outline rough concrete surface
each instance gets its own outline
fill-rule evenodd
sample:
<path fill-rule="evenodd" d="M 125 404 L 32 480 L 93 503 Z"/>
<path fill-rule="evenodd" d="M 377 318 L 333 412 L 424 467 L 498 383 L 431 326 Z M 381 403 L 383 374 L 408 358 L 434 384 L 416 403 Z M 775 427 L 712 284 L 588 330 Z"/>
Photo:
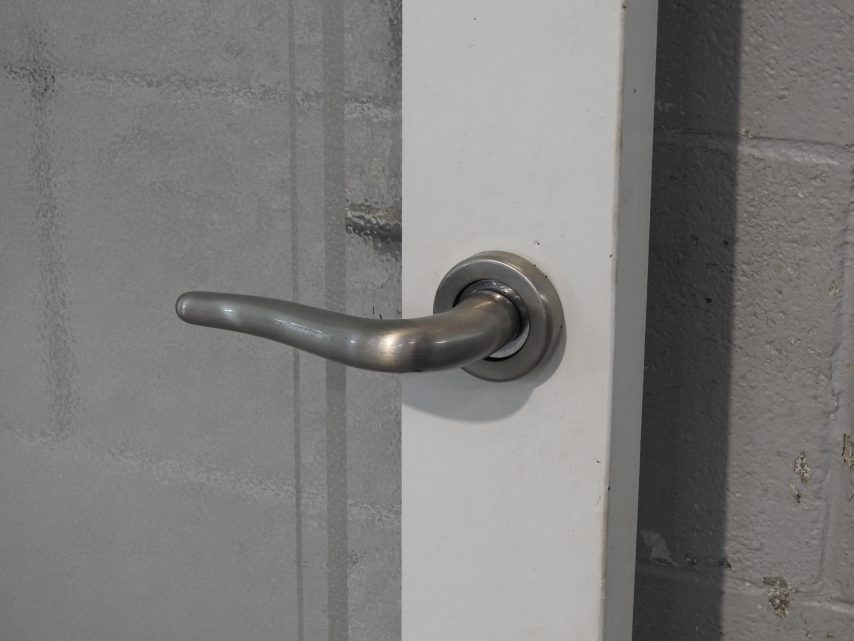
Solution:
<path fill-rule="evenodd" d="M 854 91 L 854 5 L 846 1 L 811 5 L 787 1 L 675 2 L 660 2 L 653 190 L 634 637 L 639 641 L 823 639 L 854 639 L 854 537 L 854 472 L 845 458 L 845 434 L 852 434 L 852 274 L 851 223 L 854 188 Z"/>

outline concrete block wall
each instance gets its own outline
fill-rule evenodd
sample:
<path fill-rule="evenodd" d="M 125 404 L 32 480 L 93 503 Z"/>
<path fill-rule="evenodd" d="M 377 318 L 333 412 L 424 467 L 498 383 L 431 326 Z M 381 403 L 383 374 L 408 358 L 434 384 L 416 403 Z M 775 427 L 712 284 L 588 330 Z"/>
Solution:
<path fill-rule="evenodd" d="M 174 298 L 185 289 L 206 289 L 276 296 L 367 315 L 399 316 L 400 5 L 392 0 L 256 0 L 196 2 L 9 0 L 0 8 L 0 293 L 0 487 L 0 640 L 215 639 L 399 640 L 399 393 L 395 377 L 350 371 L 257 339 L 183 325 L 174 315 Z"/>
<path fill-rule="evenodd" d="M 786 0 L 660 2 L 654 169 L 634 639 L 641 641 L 854 639 L 854 453 L 848 440 L 854 431 L 852 411 L 854 256 L 851 240 L 854 191 L 854 6 L 849 2 L 803 3 Z"/>

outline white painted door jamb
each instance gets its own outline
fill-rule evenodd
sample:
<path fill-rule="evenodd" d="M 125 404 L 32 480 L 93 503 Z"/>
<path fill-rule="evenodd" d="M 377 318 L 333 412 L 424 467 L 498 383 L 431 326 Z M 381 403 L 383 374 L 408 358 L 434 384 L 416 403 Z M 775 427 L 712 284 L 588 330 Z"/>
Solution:
<path fill-rule="evenodd" d="M 629 641 L 631 632 L 645 307 L 656 9 L 652 0 L 567 0 L 403 0 L 403 285 L 405 317 L 430 314 L 433 292 L 444 273 L 457 262 L 483 250 L 508 250 L 535 262 L 553 281 L 563 302 L 566 323 L 564 353 L 536 376 L 507 383 L 487 383 L 459 371 L 403 377 L 403 641 Z"/>

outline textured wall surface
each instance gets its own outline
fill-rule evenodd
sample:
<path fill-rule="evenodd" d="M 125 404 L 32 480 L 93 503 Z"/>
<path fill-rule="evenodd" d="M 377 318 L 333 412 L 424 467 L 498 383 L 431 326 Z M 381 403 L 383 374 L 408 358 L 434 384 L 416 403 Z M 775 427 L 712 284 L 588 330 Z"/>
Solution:
<path fill-rule="evenodd" d="M 852 401 L 854 266 L 851 225 L 854 188 L 854 3 L 844 0 L 813 4 L 784 0 L 660 2 L 656 119 L 635 619 L 637 641 L 853 639 L 854 633 L 854 461 Z"/>
<path fill-rule="evenodd" d="M 400 3 L 396 0 L 221 0 L 198 2 L 7 0 L 0 4 L 0 255 L 0 425 L 0 640 L 198 639 L 399 640 L 399 393 L 395 377 L 346 370 L 263 340 L 184 325 L 174 316 L 174 298 L 188 288 L 277 296 L 376 317 L 399 315 Z"/>

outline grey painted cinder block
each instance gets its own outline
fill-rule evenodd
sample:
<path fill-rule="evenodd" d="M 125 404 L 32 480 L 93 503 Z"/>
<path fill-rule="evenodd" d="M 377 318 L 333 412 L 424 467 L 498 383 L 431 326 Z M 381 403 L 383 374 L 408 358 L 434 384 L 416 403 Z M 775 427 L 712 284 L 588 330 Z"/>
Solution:
<path fill-rule="evenodd" d="M 817 6 L 792 0 L 763 1 L 750 0 L 743 5 L 740 99 L 742 128 L 758 136 L 847 144 L 854 143 L 854 41 L 851 33 L 854 22 L 854 4 L 846 0 L 832 0 Z"/>
<path fill-rule="evenodd" d="M 854 604 L 854 429 L 851 412 L 854 395 L 854 363 L 851 356 L 854 348 L 854 324 L 851 319 L 853 312 L 850 295 L 854 292 L 850 279 L 845 281 L 843 295 L 845 304 L 839 319 L 842 330 L 842 343 L 838 351 L 833 378 L 838 395 L 839 408 L 831 417 L 832 428 L 828 435 L 830 455 L 829 460 L 828 481 L 831 491 L 831 507 L 826 537 L 825 559 L 827 587 L 831 597 L 847 604 Z M 847 266 L 850 271 L 852 265 L 849 252 Z M 853 248 L 849 245 L 848 252 Z"/>
<path fill-rule="evenodd" d="M 854 75 L 851 62 L 854 57 L 854 40 L 851 36 L 851 25 L 854 21 L 854 5 L 846 0 L 831 1 L 817 5 L 790 0 L 749 0 L 734 2 L 716 0 L 712 2 L 662 2 L 660 6 L 659 48 L 657 61 L 656 124 L 663 128 L 731 134 L 734 130 L 753 136 L 848 144 L 854 143 Z"/>
<path fill-rule="evenodd" d="M 688 569 L 667 569 L 640 565 L 637 580 L 634 641 L 684 641 L 688 639 L 700 641 L 717 641 L 723 639 L 753 639 L 760 641 L 846 640 L 851 638 L 853 610 L 849 607 L 819 602 L 771 579 L 759 585 L 731 578 L 709 582 L 709 575 Z M 719 601 L 722 605 L 722 617 L 717 608 Z"/>
<path fill-rule="evenodd" d="M 828 558 L 828 579 L 830 595 L 834 598 L 849 604 L 854 604 L 854 479 L 854 472 L 848 463 L 842 462 L 841 449 L 832 451 L 831 464 L 841 466 L 839 481 L 841 487 L 835 488 L 839 494 L 828 541 L 828 548 L 825 552 Z M 845 458 L 850 461 L 850 455 Z"/>
<path fill-rule="evenodd" d="M 817 7 L 795 2 L 662 2 L 659 7 L 654 174 L 647 337 L 635 638 L 663 640 L 741 638 L 849 638 L 854 612 L 842 602 L 854 600 L 851 578 L 851 464 L 842 460 L 843 434 L 850 434 L 851 342 L 849 223 L 854 160 L 849 148 L 853 139 L 852 4 L 834 1 Z M 769 610 L 772 589 L 797 595 L 786 612 Z"/>
<path fill-rule="evenodd" d="M 659 2 L 655 100 L 655 121 L 657 128 L 731 132 L 734 127 L 733 114 L 738 114 L 738 103 L 740 39 L 740 3 L 723 0 L 696 0 L 688 2 L 665 1 Z"/>
<path fill-rule="evenodd" d="M 831 488 L 825 484 L 832 454 L 828 434 L 830 417 L 836 406 L 831 380 L 831 358 L 838 345 L 838 318 L 848 211 L 847 200 L 851 185 L 852 159 L 844 154 L 805 154 L 786 146 L 744 144 L 739 153 L 734 285 L 732 310 L 731 357 L 726 555 L 736 574 L 743 577 L 782 576 L 801 592 L 815 592 L 820 588 L 826 514 Z"/>
<path fill-rule="evenodd" d="M 831 491 L 825 481 L 832 456 L 827 429 L 835 404 L 830 378 L 831 358 L 838 344 L 839 283 L 843 280 L 843 252 L 852 166 L 851 157 L 833 150 L 818 153 L 776 143 L 747 142 L 740 145 L 702 136 L 660 137 L 656 145 L 647 330 L 642 476 L 639 515 L 639 557 L 662 565 L 706 573 L 709 594 L 715 594 L 718 571 L 760 585 L 766 577 L 780 577 L 801 594 L 820 593 L 825 523 Z M 641 605 L 635 616 L 641 629 L 657 616 L 638 582 L 636 595 Z M 701 606 L 716 615 L 727 603 L 717 596 L 709 603 L 692 605 L 701 624 L 710 614 L 699 614 Z M 669 580 L 669 573 L 653 580 Z"/>

